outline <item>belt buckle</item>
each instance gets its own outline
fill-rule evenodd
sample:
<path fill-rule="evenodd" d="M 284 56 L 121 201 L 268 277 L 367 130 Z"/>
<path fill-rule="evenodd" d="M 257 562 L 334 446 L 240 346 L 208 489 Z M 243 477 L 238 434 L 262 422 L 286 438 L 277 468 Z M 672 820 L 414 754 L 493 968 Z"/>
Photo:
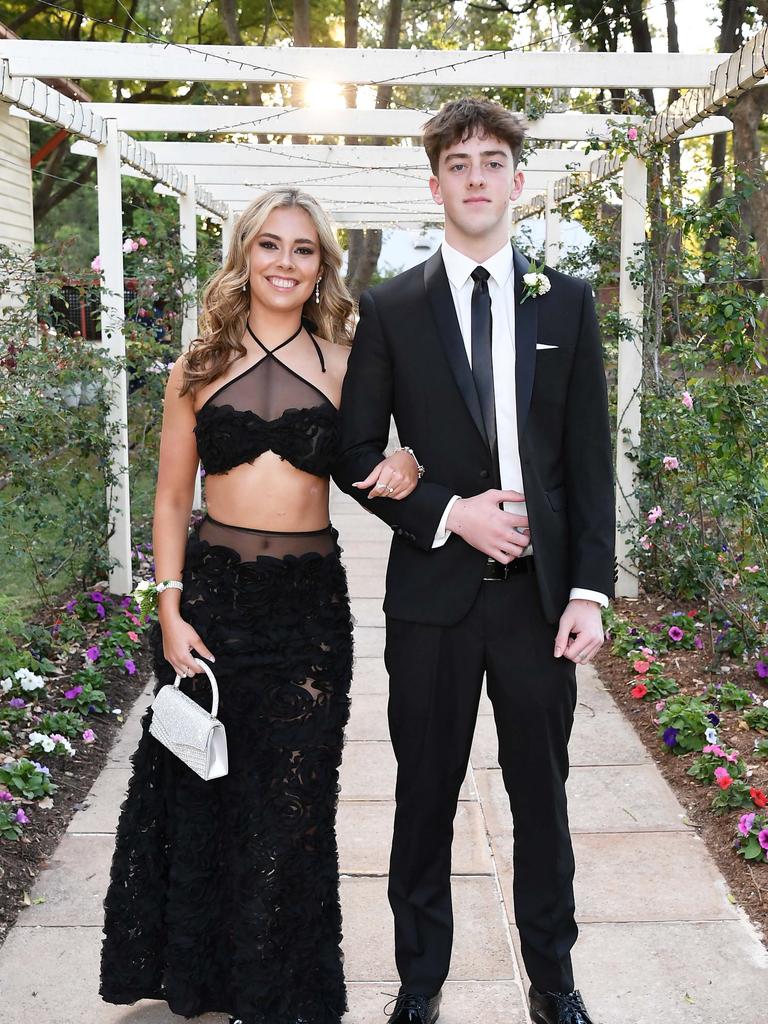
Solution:
<path fill-rule="evenodd" d="M 484 581 L 503 581 L 508 579 L 510 574 L 510 563 L 506 565 L 489 556 L 486 563 L 487 567 L 486 572 L 489 574 L 483 577 Z"/>

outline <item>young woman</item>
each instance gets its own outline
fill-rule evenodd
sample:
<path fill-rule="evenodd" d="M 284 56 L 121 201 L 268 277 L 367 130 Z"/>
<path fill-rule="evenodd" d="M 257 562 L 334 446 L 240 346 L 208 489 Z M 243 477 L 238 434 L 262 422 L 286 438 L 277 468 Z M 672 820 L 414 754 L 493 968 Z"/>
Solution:
<path fill-rule="evenodd" d="M 154 541 L 157 581 L 177 581 L 159 595 L 159 623 L 154 636 L 158 686 L 199 673 L 194 654 L 211 661 L 221 692 L 219 716 L 227 731 L 229 774 L 205 782 L 150 735 L 148 711 L 118 829 L 106 906 L 100 994 L 109 1002 L 130 1003 L 142 998 L 165 999 L 173 1012 L 189 1017 L 217 1010 L 244 1024 L 337 1024 L 345 1010 L 335 831 L 336 792 L 352 665 L 351 623 L 345 575 L 329 516 L 329 473 L 337 453 L 337 409 L 348 356 L 352 303 L 340 276 L 341 252 L 327 217 L 312 196 L 289 188 L 263 194 L 240 216 L 224 268 L 211 279 L 204 298 L 201 336 L 174 366 L 167 386 L 155 510 Z M 406 450 L 378 463 L 364 483 L 374 496 L 405 497 L 417 484 L 417 462 Z M 198 458 L 205 468 L 207 515 L 187 537 Z M 202 674 L 183 685 L 194 698 L 210 708 L 210 685 Z"/>

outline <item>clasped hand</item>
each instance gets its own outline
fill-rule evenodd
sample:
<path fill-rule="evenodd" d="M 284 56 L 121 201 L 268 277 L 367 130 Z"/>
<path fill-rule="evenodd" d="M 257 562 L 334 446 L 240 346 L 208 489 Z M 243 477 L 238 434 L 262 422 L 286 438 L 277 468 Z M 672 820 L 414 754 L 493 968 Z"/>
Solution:
<path fill-rule="evenodd" d="M 395 500 L 401 500 L 409 495 L 415 488 L 419 480 L 417 460 L 407 451 L 400 450 L 379 462 L 364 480 L 353 484 L 355 488 L 363 490 L 371 487 L 367 498 L 389 498 Z"/>
<path fill-rule="evenodd" d="M 467 543 L 505 565 L 521 555 L 530 543 L 530 534 L 527 516 L 505 511 L 499 506 L 505 502 L 524 502 L 524 496 L 518 492 L 492 489 L 474 497 L 465 499 L 461 498 L 454 503 L 447 520 L 447 529 L 461 537 Z"/>

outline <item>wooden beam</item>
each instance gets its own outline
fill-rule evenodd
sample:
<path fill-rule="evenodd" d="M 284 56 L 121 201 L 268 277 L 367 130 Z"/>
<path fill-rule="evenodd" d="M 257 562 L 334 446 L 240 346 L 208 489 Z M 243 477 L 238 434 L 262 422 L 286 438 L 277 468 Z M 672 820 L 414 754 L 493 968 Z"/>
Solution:
<path fill-rule="evenodd" d="M 282 83 L 318 81 L 375 86 L 381 84 L 540 88 L 545 87 L 601 89 L 610 87 L 643 88 L 703 87 L 710 83 L 710 75 L 723 58 L 717 54 L 625 53 L 409 50 L 233 46 L 191 46 L 173 43 L 124 44 L 120 43 L 37 40 L 7 40 L 0 43 L 0 58 L 8 59 L 14 76 L 82 78 L 85 68 L 89 79 L 109 79 Z"/>

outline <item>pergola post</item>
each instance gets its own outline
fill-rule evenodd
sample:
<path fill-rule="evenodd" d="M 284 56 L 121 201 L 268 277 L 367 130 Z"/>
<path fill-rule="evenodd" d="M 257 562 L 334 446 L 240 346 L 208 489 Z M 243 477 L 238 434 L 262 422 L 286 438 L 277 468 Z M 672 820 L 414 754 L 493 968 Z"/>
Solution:
<path fill-rule="evenodd" d="M 230 209 L 226 218 L 222 220 L 221 230 L 222 248 L 222 265 L 226 261 L 226 257 L 232 240 L 235 224 L 237 217 L 233 210 Z"/>
<path fill-rule="evenodd" d="M 97 151 L 99 253 L 102 265 L 101 314 L 102 343 L 111 357 L 120 363 L 118 372 L 110 372 L 108 383 L 109 407 L 107 428 L 111 443 L 110 470 L 113 480 L 107 490 L 109 574 L 109 589 L 113 594 L 125 595 L 133 590 L 131 555 L 130 502 L 128 463 L 127 393 L 124 324 L 125 319 L 122 238 L 121 159 L 117 122 L 106 118 L 104 138 Z"/>
<path fill-rule="evenodd" d="M 197 277 L 193 263 L 197 253 L 197 237 L 195 183 L 193 178 L 188 177 L 187 191 L 179 195 L 180 243 L 181 253 L 186 266 L 182 282 L 183 312 L 181 335 L 181 343 L 182 351 L 186 351 L 198 334 Z M 199 469 L 196 475 L 193 502 L 193 508 L 198 509 L 203 505 Z"/>
<path fill-rule="evenodd" d="M 643 321 L 644 296 L 642 283 L 632 281 L 633 264 L 643 257 L 642 250 L 645 240 L 647 200 L 647 167 L 644 160 L 630 155 L 624 164 L 622 174 L 622 197 L 619 301 L 621 321 L 628 327 L 628 334 L 620 338 L 618 352 L 616 468 L 616 514 L 617 522 L 616 545 L 618 568 L 616 592 L 618 597 L 637 597 L 639 586 L 636 564 L 630 552 L 640 511 L 636 483 L 635 463 L 630 457 L 640 443 Z"/>
<path fill-rule="evenodd" d="M 547 185 L 545 213 L 545 263 L 551 267 L 556 267 L 560 257 L 561 233 L 561 221 L 560 212 L 555 199 L 555 182 L 552 178 Z"/>

